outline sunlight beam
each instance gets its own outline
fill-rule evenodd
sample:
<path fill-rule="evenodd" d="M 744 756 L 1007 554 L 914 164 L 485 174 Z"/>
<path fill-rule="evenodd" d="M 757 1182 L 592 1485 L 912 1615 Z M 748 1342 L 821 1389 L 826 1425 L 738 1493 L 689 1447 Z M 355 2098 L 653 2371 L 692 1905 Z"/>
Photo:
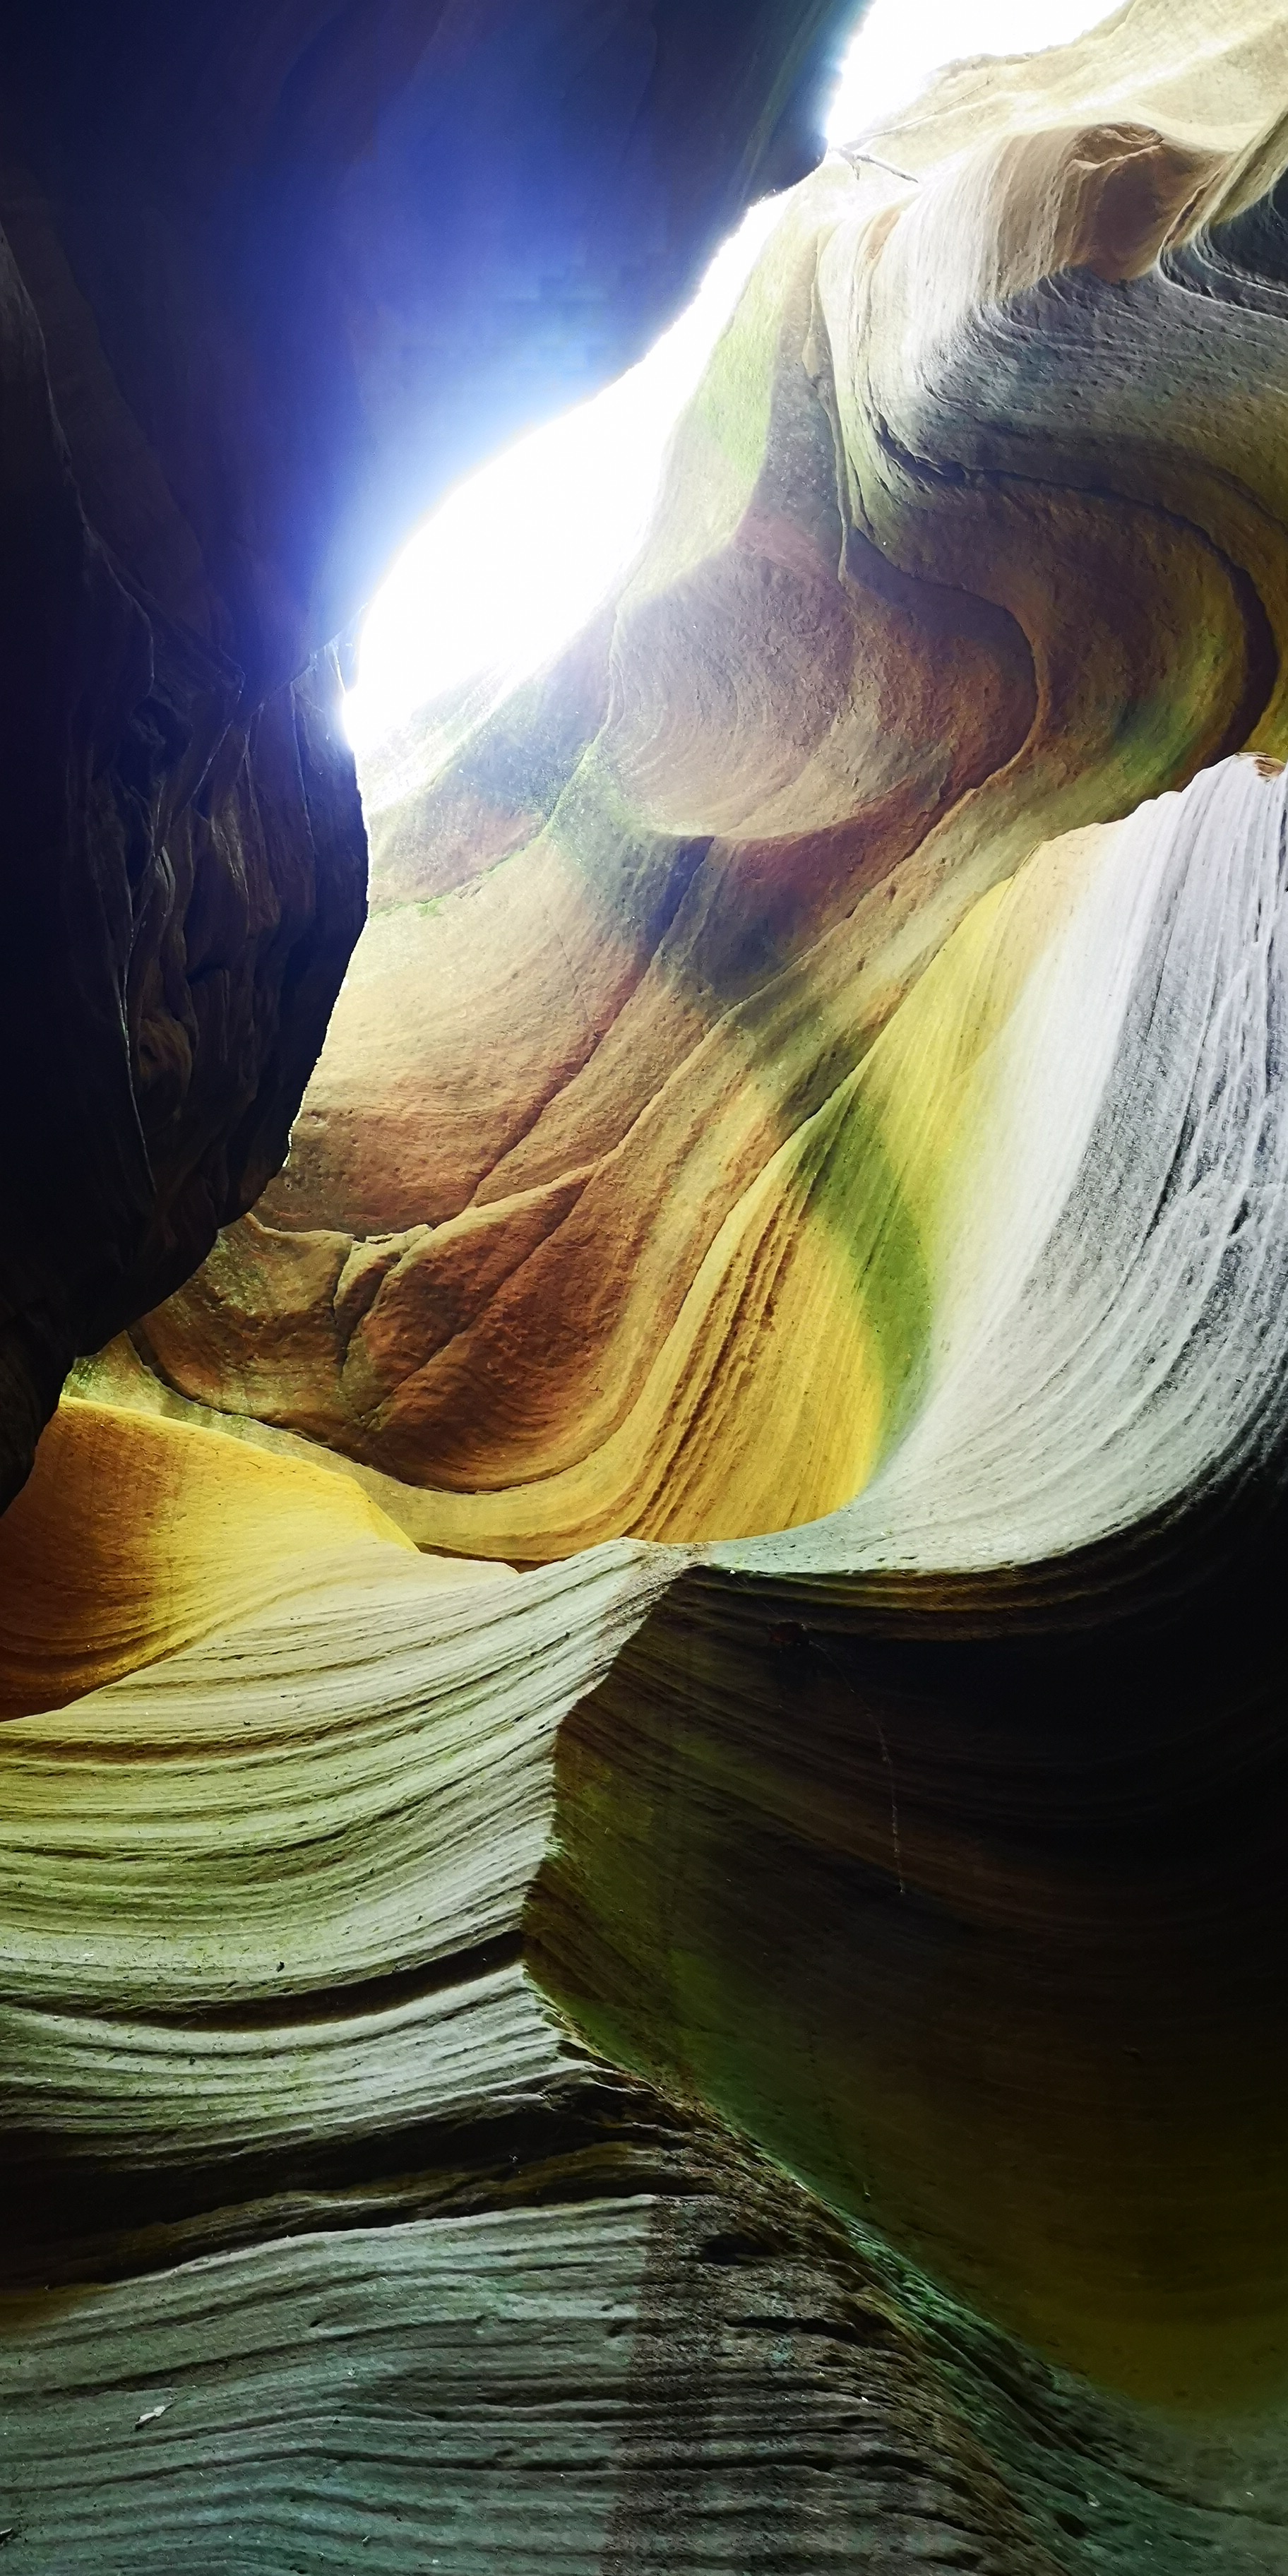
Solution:
<path fill-rule="evenodd" d="M 493 682 L 499 694 L 538 668 L 578 631 L 638 550 L 654 500 L 669 434 L 702 373 L 785 200 L 767 199 L 754 206 L 715 256 L 692 303 L 638 364 L 598 395 L 525 436 L 455 488 L 409 540 L 377 594 L 362 630 L 357 683 L 346 698 L 346 723 L 356 752 L 370 751 L 419 709 L 474 681 Z"/>

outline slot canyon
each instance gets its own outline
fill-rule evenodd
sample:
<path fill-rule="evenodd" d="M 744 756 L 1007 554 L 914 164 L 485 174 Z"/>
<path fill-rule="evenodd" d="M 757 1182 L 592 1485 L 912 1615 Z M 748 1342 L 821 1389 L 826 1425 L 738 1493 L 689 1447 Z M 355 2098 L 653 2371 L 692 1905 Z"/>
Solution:
<path fill-rule="evenodd" d="M 17 2576 L 912 2576 L 1283 2576 L 1288 2567 L 1288 1711 L 1278 1637 L 1288 1498 L 1288 18 L 1286 0 L 1136 0 L 976 52 L 947 37 L 902 94 L 863 90 L 865 13 L 849 0 L 12 0 L 0 126 L 0 759 L 6 822 L 0 955 L 0 2540 Z M 417 527 L 448 564 L 457 586 L 423 577 L 423 674 L 373 716 L 382 577 Z M 871 38 L 935 12 L 871 0 Z M 624 532 L 596 574 L 588 533 L 614 508 Z M 692 316 L 669 413 L 646 411 Z"/>

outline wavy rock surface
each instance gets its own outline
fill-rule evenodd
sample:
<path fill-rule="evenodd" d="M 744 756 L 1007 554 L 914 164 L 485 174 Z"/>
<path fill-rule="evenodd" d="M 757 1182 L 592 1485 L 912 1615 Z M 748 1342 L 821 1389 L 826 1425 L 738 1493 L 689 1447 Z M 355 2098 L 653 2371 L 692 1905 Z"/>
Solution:
<path fill-rule="evenodd" d="M 46 1468 L 2 1528 L 11 1585 L 38 1508 L 62 1514 L 92 1568 L 128 1497 L 135 1527 L 150 1485 L 177 1579 L 120 1547 L 100 1598 L 142 1629 L 165 1598 L 171 1633 L 141 1637 L 132 1673 L 0 1730 L 5 2315 L 0 2480 L 12 2527 L 39 2568 L 262 2565 L 490 2568 L 933 2566 L 1010 2570 L 1275 2569 L 1283 2533 L 1282 1751 L 1261 1562 L 1200 1587 L 1168 1633 L 1182 1685 L 1159 1705 L 1157 1616 L 1035 1606 L 982 1586 L 946 1611 L 941 1580 L 882 1599 L 871 1582 L 711 1565 L 709 1553 L 620 1542 L 520 1576 L 492 1567 L 467 1584 L 409 1547 L 342 1478 L 192 1428 L 72 1406 Z M 51 1692 L 30 1658 L 4 1672 L 9 1710 Z M 227 1561 L 229 1528 L 259 1541 L 251 1566 Z M 272 1482 L 275 1561 L 253 1515 Z"/>
<path fill-rule="evenodd" d="M 1278 634 L 1288 511 L 1275 428 L 1288 354 L 1273 216 L 1237 212 L 1263 147 L 1280 21 L 1197 9 L 1172 36 L 1175 135 L 1090 122 L 1089 72 L 1079 49 L 1039 128 L 931 157 L 917 186 L 868 161 L 831 163 L 792 197 L 678 441 L 653 536 L 612 617 L 435 773 L 409 789 L 407 749 L 371 780 L 374 910 L 295 1134 L 289 1169 L 188 1294 L 147 1323 L 147 1356 L 180 1394 L 310 1436 L 429 1494 L 416 1527 L 440 1546 L 531 1560 L 614 1534 L 723 1538 L 812 1520 L 848 1502 L 921 1417 L 965 1270 L 992 1246 L 998 1282 L 1039 1253 L 1042 1218 L 953 1210 L 977 1159 L 982 1187 L 1020 1189 L 1011 1143 L 989 1126 L 1027 1104 L 1051 1225 L 1103 1117 L 1137 1077 L 1127 963 L 1176 976 L 1169 1009 L 1199 1010 L 1169 928 L 1182 846 L 1194 841 L 1187 935 L 1202 947 L 1208 841 L 1261 832 L 1274 792 L 1252 768 L 1102 845 L 1077 838 L 1245 748 L 1271 755 L 1284 740 Z M 1134 8 L 1127 31 L 1163 50 L 1162 20 Z M 1067 1019 L 1084 1022 L 1085 1072 L 1068 1065 Z M 1138 1152 L 1167 1162 L 1165 1125 Z"/>
<path fill-rule="evenodd" d="M 397 0 L 262 6 L 13 0 L 0 127 L 0 782 L 8 833 L 0 889 L 0 1093 L 8 1112 L 0 1160 L 0 1501 L 19 1486 L 69 1365 L 179 1285 L 276 1170 L 363 915 L 364 833 L 325 647 L 354 615 L 407 522 L 491 445 L 602 381 L 665 319 L 752 188 L 799 173 L 835 5 L 675 8 L 660 0 L 544 8 L 502 0 L 408 10 Z M 742 71 L 727 69 L 732 18 Z"/>
<path fill-rule="evenodd" d="M 0 1538 L 11 1615 L 0 1651 L 0 2124 L 10 2228 L 0 2468 L 32 2564 L 489 2570 L 973 2568 L 1001 2576 L 1279 2576 L 1288 2524 L 1284 1778 L 1277 1582 L 1285 1525 L 1288 806 L 1280 649 L 1288 523 L 1279 429 L 1288 373 L 1284 19 L 1269 7 L 1134 0 L 1103 31 L 1033 64 L 954 72 L 902 123 L 793 193 L 685 423 L 642 560 L 573 652 L 443 754 L 438 710 L 367 779 L 375 900 L 281 1177 L 188 1286 L 82 1373 Z"/>

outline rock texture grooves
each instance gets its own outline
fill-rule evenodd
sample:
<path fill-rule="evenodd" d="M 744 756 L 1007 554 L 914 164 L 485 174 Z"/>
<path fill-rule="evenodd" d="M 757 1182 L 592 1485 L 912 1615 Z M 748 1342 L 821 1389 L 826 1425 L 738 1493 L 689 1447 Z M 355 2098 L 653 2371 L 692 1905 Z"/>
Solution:
<path fill-rule="evenodd" d="M 1022 1335 L 1081 1334 L 1070 1298 L 1114 1300 L 1122 1265 L 1184 1260 L 1174 1230 L 1215 1217 L 1215 1183 L 1170 1186 L 1166 1224 L 1150 1233 L 1191 1101 L 1226 1175 L 1228 1229 L 1242 1227 L 1243 1169 L 1258 1180 L 1236 1251 L 1249 1296 L 1278 1187 L 1273 1106 L 1227 1092 L 1225 1049 L 1275 1045 L 1280 790 L 1239 752 L 1274 761 L 1285 742 L 1282 663 L 1288 506 L 1277 425 L 1288 363 L 1285 244 L 1275 199 L 1246 202 L 1272 176 L 1281 14 L 1198 6 L 1174 22 L 1137 1 L 1125 22 L 1027 74 L 978 74 L 978 132 L 950 80 L 880 160 L 831 160 L 791 197 L 679 435 L 651 537 L 619 600 L 558 669 L 483 724 L 443 766 L 435 722 L 372 769 L 373 910 L 279 1180 L 184 1297 L 148 1321 L 141 1350 L 180 1394 L 321 1441 L 419 1491 L 412 1526 L 430 1544 L 530 1561 L 614 1534 L 718 1539 L 806 1523 L 909 1475 L 947 1428 L 945 1371 L 971 1374 L 964 1343 L 1022 1303 Z M 1071 1497 L 1040 1539 L 1017 1494 L 1026 1441 L 980 1392 L 1016 1543 L 1036 1553 L 1092 1531 L 1102 1504 Z M 1143 1504 L 1134 1459 L 1086 1419 L 1087 1475 L 1122 1479 L 1108 1514 Z M 1133 1176 L 1104 1231 L 1082 1225 L 1127 1159 Z M 1134 122 L 1097 117 L 1110 75 L 1132 91 Z M 1247 997 L 1233 1032 L 1219 954 Z M 1157 1118 L 1141 1130 L 1138 1090 L 1158 1073 Z M 1107 1306 L 1123 1369 L 1136 1326 Z M 1212 1345 L 1196 1306 L 1184 1364 Z M 1087 1345 L 1091 1407 L 1111 1397 Z M 1026 1282 L 1046 1243 L 1054 1290 Z M 1182 1492 L 1197 1459 L 1158 1470 Z"/>
<path fill-rule="evenodd" d="M 365 777 L 375 898 L 281 1173 L 188 1284 L 79 1370 L 0 1533 L 0 2157 L 9 2222 L 0 2281 L 0 2531 L 31 2567 L 613 2576 L 959 2570 L 1005 2576 L 1280 2576 L 1288 2540 L 1288 1980 L 1279 1577 L 1288 1499 L 1288 786 L 1282 660 L 1288 565 L 1288 20 L 1266 0 L 1134 0 L 1078 46 L 947 75 L 904 120 L 793 190 L 678 436 L 641 560 L 570 654 L 472 726 L 432 707 Z"/>
<path fill-rule="evenodd" d="M 399 0 L 169 9 L 145 0 L 13 0 L 0 123 L 0 785 L 7 830 L 0 895 L 0 1096 L 8 1106 L 0 1169 L 0 1501 L 17 1487 L 73 1354 L 95 1348 L 185 1278 L 278 1166 L 363 914 L 363 828 L 325 647 L 354 616 L 407 523 L 490 445 L 604 380 L 673 309 L 754 186 L 781 184 L 805 167 L 837 3 L 675 6 L 664 0 L 544 8 L 503 0 L 406 10 Z"/>

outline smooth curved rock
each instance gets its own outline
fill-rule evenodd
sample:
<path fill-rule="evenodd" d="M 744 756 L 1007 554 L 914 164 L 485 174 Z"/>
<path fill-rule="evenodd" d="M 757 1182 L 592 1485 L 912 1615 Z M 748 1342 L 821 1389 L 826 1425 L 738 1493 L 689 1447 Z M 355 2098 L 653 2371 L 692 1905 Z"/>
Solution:
<path fill-rule="evenodd" d="M 431 710 L 417 785 L 406 738 L 369 775 L 374 909 L 278 1181 L 182 1299 L 147 1321 L 145 1354 L 180 1394 L 309 1436 L 426 1492 L 417 1530 L 434 1545 L 530 1561 L 611 1535 L 729 1538 L 811 1521 L 849 1502 L 887 1457 L 923 1454 L 922 1397 L 969 1270 L 993 1258 L 996 1294 L 1011 1297 L 1066 1195 L 1110 1185 L 1078 1174 L 1088 1122 L 1147 1077 L 1137 1036 L 1113 1034 L 1132 956 L 1146 985 L 1166 959 L 1172 1016 L 1228 1008 L 1188 981 L 1211 937 L 1240 944 L 1274 891 L 1275 789 L 1234 751 L 1272 759 L 1285 744 L 1281 644 L 1288 513 L 1276 428 L 1288 364 L 1279 219 L 1238 212 L 1273 125 L 1274 19 L 1208 7 L 1172 34 L 1174 135 L 1092 119 L 1085 59 L 1050 74 L 1045 123 L 961 149 L 951 81 L 938 156 L 933 111 L 915 125 L 921 181 L 834 159 L 790 198 L 677 440 L 652 535 L 612 614 L 442 766 Z M 940 1192 L 1018 1184 L 1018 1154 L 1041 1166 L 1042 1206 L 940 1208 Z M 1008 1083 L 1035 1119 L 1031 1142 L 985 1135 Z M 1162 1185 L 1172 1142 L 1163 1124 L 1123 1148 Z M 1029 1530 L 1015 1495 L 1007 1529 L 1036 1554 L 1084 1535 Z M 1116 864 L 1085 829 L 1137 811 Z M 1186 817 L 1144 802 L 1193 781 Z M 1208 881 L 1230 845 L 1241 853 L 1229 891 Z M 1107 1297 L 1129 1247 L 1102 1243 Z M 1184 878 L 1187 965 L 1171 932 Z M 1144 1504 L 1124 1465 L 1120 1516 Z M 1020 1472 L 1008 1419 L 1002 1482 Z"/>
<path fill-rule="evenodd" d="M 442 757 L 432 711 L 368 777 L 376 898 L 282 1175 L 188 1286 L 82 1371 L 0 1540 L 14 1612 L 0 1650 L 0 2157 L 9 2212 L 0 2461 L 33 2563 L 245 2567 L 573 2571 L 973 2568 L 1002 2576 L 1279 2576 L 1288 2508 L 1284 1768 L 1278 1579 L 1285 1533 L 1287 787 L 1282 690 L 1288 310 L 1282 15 L 1266 6 L 1137 0 L 1090 40 L 1026 66 L 973 67 L 791 196 L 679 436 L 646 553 L 579 643 Z"/>
<path fill-rule="evenodd" d="M 326 654 L 416 514 L 492 445 L 610 375 L 673 308 L 750 191 L 807 167 L 836 0 L 806 7 L 522 6 L 503 0 L 419 11 L 381 0 L 346 9 L 18 3 L 9 14 L 0 142 L 0 781 L 8 835 L 1 899 L 0 1090 L 8 1121 L 0 1175 L 0 1503 L 17 1488 L 73 1355 L 95 1348 L 183 1280 L 276 1170 L 363 915 L 364 835 Z"/>
<path fill-rule="evenodd" d="M 524 1575 L 455 1581 L 374 1522 L 345 1479 L 123 1410 L 70 1407 L 41 1498 L 88 1564 L 123 1511 L 144 1532 L 149 1488 L 166 1527 L 179 1467 L 192 1499 L 172 1533 L 239 1529 L 256 1553 L 195 1596 L 159 1585 L 155 1554 L 117 1552 L 115 1616 L 179 1607 L 191 1641 L 140 1640 L 151 1660 L 65 1708 L 0 1728 L 6 2323 L 0 2475 L 35 2565 L 58 2568 L 93 2529 L 99 2565 L 166 2564 L 181 2530 L 198 2565 L 339 2566 L 358 2545 L 395 2570 L 436 2552 L 468 2572 L 506 2547 L 519 2568 L 985 2565 L 1025 2575 L 1149 2563 L 1271 2576 L 1283 2532 L 1282 2361 L 1288 2278 L 1282 2239 L 1282 1752 L 1266 1570 L 1281 1546 L 1282 1515 L 1241 1550 L 1237 1579 L 1184 1564 L 1190 1606 L 1167 1623 L 1170 1695 L 1161 1700 L 1157 1587 L 1107 1617 L 1092 1565 L 1062 1605 L 1010 1570 L 945 1600 L 943 1577 L 878 1583 L 621 1542 Z M 264 1480 L 275 1487 L 276 1559 L 253 1515 Z"/>

